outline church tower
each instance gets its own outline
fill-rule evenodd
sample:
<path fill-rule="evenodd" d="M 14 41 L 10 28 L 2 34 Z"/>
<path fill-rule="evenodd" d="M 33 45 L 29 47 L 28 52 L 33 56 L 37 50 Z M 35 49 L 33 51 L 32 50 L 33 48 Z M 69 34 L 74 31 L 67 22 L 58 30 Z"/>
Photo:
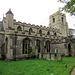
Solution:
<path fill-rule="evenodd" d="M 13 14 L 10 8 L 9 10 L 6 14 L 6 19 L 3 20 L 5 20 L 4 29 L 9 28 L 9 27 L 13 28 Z"/>
<path fill-rule="evenodd" d="M 68 26 L 66 20 L 66 15 L 65 14 L 56 12 L 56 13 L 50 16 L 49 20 L 50 22 L 49 27 L 55 28 L 59 29 L 62 34 L 62 36 L 67 37 L 68 35 Z"/>

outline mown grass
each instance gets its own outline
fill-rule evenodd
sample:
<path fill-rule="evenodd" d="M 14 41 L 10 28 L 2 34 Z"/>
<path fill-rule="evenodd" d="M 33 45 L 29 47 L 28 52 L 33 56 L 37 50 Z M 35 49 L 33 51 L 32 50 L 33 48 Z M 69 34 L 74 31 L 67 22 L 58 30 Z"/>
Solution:
<path fill-rule="evenodd" d="M 10 62 L 0 61 L 0 75 L 51 75 L 52 72 L 53 74 L 54 75 L 69 75 L 70 72 L 73 67 L 74 65 L 75 67 L 75 58 L 69 57 L 63 57 L 63 61 L 61 62 L 54 61 L 40 60 L 36 59 L 32 60 L 28 60 L 14 61 Z M 67 63 L 68 67 L 69 68 L 65 68 L 65 64 L 63 63 Z"/>

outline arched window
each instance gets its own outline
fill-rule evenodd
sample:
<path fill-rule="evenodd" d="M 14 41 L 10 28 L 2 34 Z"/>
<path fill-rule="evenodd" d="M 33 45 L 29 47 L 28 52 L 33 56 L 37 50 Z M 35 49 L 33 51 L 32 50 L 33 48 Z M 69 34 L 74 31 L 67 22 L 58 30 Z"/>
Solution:
<path fill-rule="evenodd" d="M 20 26 L 18 26 L 17 29 L 19 31 L 21 31 L 22 30 Z"/>
<path fill-rule="evenodd" d="M 50 32 L 48 30 L 47 35 L 50 35 Z"/>
<path fill-rule="evenodd" d="M 53 24 L 55 22 L 55 18 L 53 18 Z"/>
<path fill-rule="evenodd" d="M 63 16 L 62 18 L 62 23 L 63 21 Z"/>
<path fill-rule="evenodd" d="M 39 32 L 40 36 L 42 36 L 42 31 L 40 29 Z"/>
<path fill-rule="evenodd" d="M 31 27 L 29 30 L 29 35 L 31 35 L 32 29 Z"/>
<path fill-rule="evenodd" d="M 29 38 L 25 38 L 24 40 L 23 38 L 23 49 L 22 53 L 25 54 L 30 54 L 32 52 L 32 48 L 31 41 Z"/>
<path fill-rule="evenodd" d="M 50 41 L 46 41 L 46 46 L 47 52 L 50 52 Z"/>
<path fill-rule="evenodd" d="M 41 49 L 41 44 L 40 40 L 36 40 L 36 45 L 38 48 L 38 53 L 40 53 Z"/>
<path fill-rule="evenodd" d="M 55 31 L 54 36 L 56 36 L 57 35 Z"/>
<path fill-rule="evenodd" d="M 8 46 L 8 39 L 7 36 L 5 40 L 6 46 L 6 52 L 7 54 Z"/>

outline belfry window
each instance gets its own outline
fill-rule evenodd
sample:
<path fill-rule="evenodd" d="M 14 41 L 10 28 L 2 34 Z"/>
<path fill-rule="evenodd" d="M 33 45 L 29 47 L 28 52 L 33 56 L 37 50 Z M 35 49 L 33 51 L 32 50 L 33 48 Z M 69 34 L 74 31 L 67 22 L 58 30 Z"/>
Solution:
<path fill-rule="evenodd" d="M 63 16 L 62 18 L 62 23 L 63 21 Z"/>
<path fill-rule="evenodd" d="M 47 35 L 50 35 L 50 32 L 48 30 Z"/>
<path fill-rule="evenodd" d="M 40 29 L 39 33 L 41 37 L 42 35 L 42 31 Z"/>
<path fill-rule="evenodd" d="M 53 18 L 53 23 L 55 23 L 55 18 Z"/>
<path fill-rule="evenodd" d="M 19 31 L 21 31 L 22 30 L 20 26 L 18 26 L 17 29 Z"/>
<path fill-rule="evenodd" d="M 58 34 L 54 33 L 54 37 L 55 36 Z"/>

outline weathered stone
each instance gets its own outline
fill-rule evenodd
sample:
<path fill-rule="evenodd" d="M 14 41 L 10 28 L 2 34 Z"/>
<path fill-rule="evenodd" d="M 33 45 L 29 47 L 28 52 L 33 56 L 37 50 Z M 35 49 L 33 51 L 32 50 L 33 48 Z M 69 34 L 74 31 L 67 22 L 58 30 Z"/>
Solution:
<path fill-rule="evenodd" d="M 51 54 L 51 60 L 55 61 L 55 54 Z"/>
<path fill-rule="evenodd" d="M 39 53 L 39 59 L 43 58 L 42 57 L 41 53 Z"/>
<path fill-rule="evenodd" d="M 10 60 L 16 58 L 21 59 L 26 57 L 27 58 L 35 57 L 41 59 L 43 54 L 43 59 L 50 60 L 50 56 L 49 52 L 52 53 L 51 56 L 51 60 L 55 61 L 55 54 L 60 53 L 62 53 L 62 55 L 71 56 L 75 56 L 75 39 L 72 39 L 74 38 L 68 36 L 68 29 L 69 31 L 68 26 L 66 21 L 66 17 L 65 14 L 56 12 L 55 14 L 51 15 L 49 19 L 50 21 L 49 27 L 46 28 L 46 27 L 32 25 L 28 23 L 28 24 L 20 22 L 15 22 L 17 21 L 13 18 L 13 14 L 10 9 L 6 15 L 6 18 L 5 16 L 1 22 L 0 20 L 0 54 L 4 56 L 2 57 L 6 56 L 6 59 Z M 62 59 L 60 55 L 57 55 L 57 60 L 59 61 L 63 60 Z M 31 54 L 33 56 L 28 56 Z M 3 30 L 2 28 L 3 26 Z M 36 35 L 38 36 L 35 36 Z"/>
<path fill-rule="evenodd" d="M 50 60 L 50 53 L 47 53 L 43 54 L 43 59 L 48 60 Z"/>
<path fill-rule="evenodd" d="M 62 61 L 62 59 L 61 54 L 57 54 L 57 61 Z"/>

